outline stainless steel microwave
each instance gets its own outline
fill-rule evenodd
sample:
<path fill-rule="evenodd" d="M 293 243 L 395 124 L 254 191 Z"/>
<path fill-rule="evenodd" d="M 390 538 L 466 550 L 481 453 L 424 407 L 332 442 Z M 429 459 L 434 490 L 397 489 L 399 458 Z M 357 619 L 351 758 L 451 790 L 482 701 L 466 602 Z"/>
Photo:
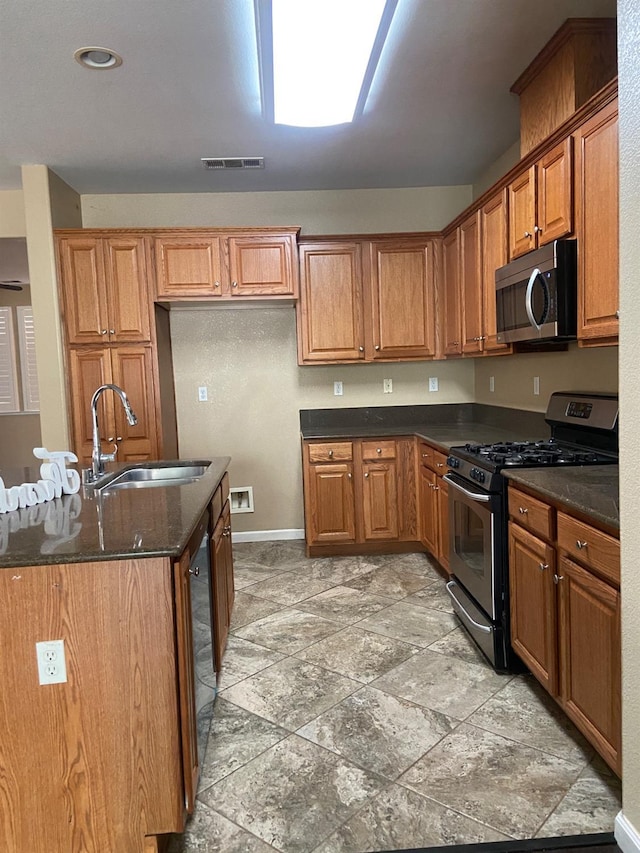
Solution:
<path fill-rule="evenodd" d="M 497 340 L 504 343 L 519 342 L 565 341 L 575 339 L 577 326 L 577 256 L 575 240 L 556 240 L 536 250 L 529 252 L 495 271 Z"/>

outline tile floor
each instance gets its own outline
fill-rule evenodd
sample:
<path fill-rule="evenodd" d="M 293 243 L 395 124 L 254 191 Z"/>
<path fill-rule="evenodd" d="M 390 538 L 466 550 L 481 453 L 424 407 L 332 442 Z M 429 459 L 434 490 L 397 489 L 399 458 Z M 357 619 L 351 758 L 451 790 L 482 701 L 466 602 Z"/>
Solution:
<path fill-rule="evenodd" d="M 530 675 L 498 676 L 476 649 L 451 612 L 442 577 L 423 554 L 305 559 L 303 542 L 238 543 L 234 546 L 236 593 L 234 617 L 194 814 L 184 835 L 173 839 L 171 853 L 268 853 L 360 853 L 442 845 L 611 831 L 621 800 L 620 783 Z"/>

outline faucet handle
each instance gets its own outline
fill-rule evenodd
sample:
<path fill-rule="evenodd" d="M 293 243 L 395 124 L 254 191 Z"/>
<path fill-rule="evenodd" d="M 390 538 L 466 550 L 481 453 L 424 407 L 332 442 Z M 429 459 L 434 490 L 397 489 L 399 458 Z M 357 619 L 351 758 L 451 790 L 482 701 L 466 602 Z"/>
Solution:
<path fill-rule="evenodd" d="M 111 462 L 115 461 L 118 450 L 118 446 L 114 441 L 113 446 L 113 451 L 110 453 L 101 453 L 100 456 L 103 463 L 107 462 Z"/>

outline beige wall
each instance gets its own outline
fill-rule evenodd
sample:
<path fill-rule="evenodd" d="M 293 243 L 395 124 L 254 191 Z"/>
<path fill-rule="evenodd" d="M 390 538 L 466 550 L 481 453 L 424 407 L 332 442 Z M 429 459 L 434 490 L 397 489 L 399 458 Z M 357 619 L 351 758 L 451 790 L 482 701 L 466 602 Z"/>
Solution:
<path fill-rule="evenodd" d="M 640 322 L 640 289 L 637 282 L 640 277 L 640 206 L 638 202 L 638 188 L 640 184 L 640 161 L 638 157 L 640 130 L 640 7 L 636 0 L 618 0 L 620 123 L 620 246 L 621 323 L 620 346 L 621 460 L 620 495 L 622 548 L 623 702 L 623 812 L 636 834 L 636 850 L 640 843 L 640 749 L 638 745 L 638 722 L 640 718 L 640 577 L 637 558 L 640 551 L 640 480 L 637 475 L 637 448 L 640 419 L 640 340 L 637 332 Z"/>
<path fill-rule="evenodd" d="M 305 234 L 362 233 L 439 230 L 471 202 L 472 186 L 424 188 L 291 192 L 107 195 L 82 195 L 82 219 L 84 227 L 256 226 L 299 225 Z"/>
<path fill-rule="evenodd" d="M 27 247 L 36 338 L 36 359 L 40 398 L 40 419 L 43 445 L 50 450 L 69 449 L 69 438 L 60 313 L 58 299 L 54 245 L 52 229 L 62 224 L 81 227 L 79 196 L 44 165 L 22 166 L 22 179 L 25 208 Z"/>
<path fill-rule="evenodd" d="M 486 190 L 502 177 L 514 166 L 520 161 L 520 141 L 518 138 L 510 148 L 482 174 L 473 185 L 473 198 L 476 199 Z"/>
<path fill-rule="evenodd" d="M 0 192 L 0 237 L 6 238 L 13 237 L 22 237 L 26 236 L 26 226 L 24 206 L 24 200 L 22 190 L 6 190 Z"/>
<path fill-rule="evenodd" d="M 618 347 L 601 347 L 590 349 L 581 349 L 575 344 L 570 344 L 567 352 L 521 354 L 475 360 L 475 398 L 477 402 L 534 411 L 545 411 L 550 394 L 555 390 L 618 391 Z M 533 394 L 533 381 L 535 376 L 539 377 L 540 395 Z M 490 391 L 490 376 L 494 376 L 494 393 Z"/>
<path fill-rule="evenodd" d="M 298 367 L 296 357 L 295 314 L 292 308 L 227 310 L 180 310 L 171 312 L 172 340 L 181 457 L 231 455 L 231 486 L 253 486 L 255 513 L 234 515 L 233 530 L 301 529 L 303 524 L 299 426 L 300 408 L 400 405 L 469 401 L 473 399 L 473 365 L 468 362 Z M 427 392 L 428 376 L 439 377 L 439 393 Z M 197 402 L 197 390 L 200 385 L 208 386 L 208 403 Z M 393 378 L 393 394 L 382 394 L 382 378 Z M 344 396 L 333 397 L 333 380 L 344 382 Z"/>

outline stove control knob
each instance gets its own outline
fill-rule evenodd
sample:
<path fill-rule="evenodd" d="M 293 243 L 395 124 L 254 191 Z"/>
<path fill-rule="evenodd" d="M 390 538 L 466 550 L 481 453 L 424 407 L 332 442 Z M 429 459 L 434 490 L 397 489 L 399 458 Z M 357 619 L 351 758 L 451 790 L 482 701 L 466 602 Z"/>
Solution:
<path fill-rule="evenodd" d="M 485 474 L 483 471 L 479 470 L 477 472 L 478 476 L 477 478 L 479 483 L 484 483 L 485 481 Z"/>
<path fill-rule="evenodd" d="M 478 478 L 479 473 L 478 469 L 474 467 L 475 468 L 471 468 L 469 473 L 471 478 L 475 480 L 479 479 Z"/>
<path fill-rule="evenodd" d="M 457 458 L 450 456 L 446 459 L 447 463 L 447 464 L 450 468 L 455 469 L 459 467 L 460 463 L 460 462 Z"/>

